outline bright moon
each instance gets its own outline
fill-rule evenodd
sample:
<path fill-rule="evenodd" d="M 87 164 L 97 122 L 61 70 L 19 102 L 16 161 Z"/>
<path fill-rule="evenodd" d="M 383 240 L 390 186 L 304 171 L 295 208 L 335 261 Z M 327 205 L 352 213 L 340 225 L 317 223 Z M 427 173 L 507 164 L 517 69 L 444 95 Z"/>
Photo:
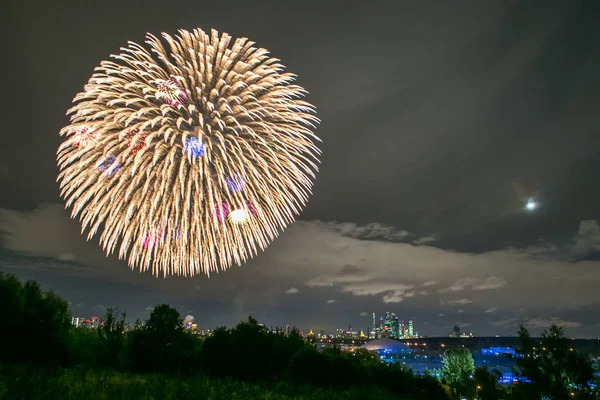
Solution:
<path fill-rule="evenodd" d="M 536 209 L 537 208 L 537 204 L 531 197 L 527 202 L 525 206 L 525 207 L 528 211 L 532 211 Z"/>

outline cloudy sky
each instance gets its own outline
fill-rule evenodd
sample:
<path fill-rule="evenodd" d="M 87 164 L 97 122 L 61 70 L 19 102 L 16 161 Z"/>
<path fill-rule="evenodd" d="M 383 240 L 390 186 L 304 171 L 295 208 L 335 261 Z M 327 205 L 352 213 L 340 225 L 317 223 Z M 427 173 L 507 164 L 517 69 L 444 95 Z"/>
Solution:
<path fill-rule="evenodd" d="M 26 279 L 34 279 L 69 300 L 74 315 L 100 315 L 107 306 L 121 306 L 131 318 L 146 318 L 154 304 L 168 302 L 203 327 L 232 324 L 252 314 L 265 324 L 296 324 L 302 329 L 368 328 L 371 313 L 394 312 L 404 319 L 414 319 L 416 328 L 423 335 L 447 335 L 456 323 L 478 335 L 514 334 L 521 323 L 537 332 L 554 322 L 563 325 L 571 336 L 600 337 L 600 111 L 600 49 L 598 45 L 600 8 L 597 2 L 569 0 L 495 1 L 490 0 L 353 2 L 253 2 L 141 1 L 115 2 L 58 1 L 35 4 L 10 0 L 2 27 L 3 47 L 11 62 L 4 62 L 0 162 L 0 269 Z M 310 93 L 309 100 L 319 108 L 323 158 L 313 197 L 305 211 L 269 248 L 247 264 L 208 278 L 159 278 L 133 271 L 113 256 L 106 257 L 94 240 L 87 242 L 57 196 L 55 155 L 61 127 L 67 124 L 66 110 L 97 64 L 131 40 L 142 43 L 145 33 L 210 27 L 252 39 L 282 60 Z M 522 208 L 527 197 L 534 195 L 540 207 L 529 213 Z"/>

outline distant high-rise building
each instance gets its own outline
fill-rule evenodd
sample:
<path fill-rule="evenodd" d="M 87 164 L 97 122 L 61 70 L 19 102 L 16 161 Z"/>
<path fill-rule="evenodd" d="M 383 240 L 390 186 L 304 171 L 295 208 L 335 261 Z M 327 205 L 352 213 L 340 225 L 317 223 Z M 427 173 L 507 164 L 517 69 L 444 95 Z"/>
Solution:
<path fill-rule="evenodd" d="M 372 326 L 373 330 L 375 330 L 376 324 L 376 317 L 375 313 L 372 313 Z"/>
<path fill-rule="evenodd" d="M 406 324 L 404 319 L 401 319 L 399 323 L 399 335 L 398 333 L 399 338 L 405 338 L 407 329 Z"/>
<path fill-rule="evenodd" d="M 459 338 L 461 335 L 461 331 L 459 326 L 454 326 L 453 330 L 454 334 L 454 337 Z"/>
<path fill-rule="evenodd" d="M 381 335 L 382 327 L 382 318 L 380 318 L 377 322 L 374 328 L 375 332 L 375 338 L 378 339 L 382 337 Z"/>
<path fill-rule="evenodd" d="M 84 318 L 80 317 L 72 317 L 72 321 L 71 322 L 73 326 L 78 327 L 82 325 L 84 321 Z"/>
<path fill-rule="evenodd" d="M 291 325 L 287 324 L 285 326 L 285 335 L 289 335 L 290 333 L 290 326 Z"/>
<path fill-rule="evenodd" d="M 389 338 L 393 333 L 393 329 L 391 316 L 390 312 L 386 312 L 383 318 L 382 325 L 382 336 L 385 338 Z"/>
<path fill-rule="evenodd" d="M 409 320 L 408 327 L 408 334 L 411 339 L 414 335 L 414 331 L 413 322 L 412 320 Z"/>
<path fill-rule="evenodd" d="M 398 339 L 401 337 L 399 327 L 399 321 L 398 317 L 393 314 L 392 313 L 393 317 L 392 323 L 393 329 L 393 337 L 397 339 Z"/>

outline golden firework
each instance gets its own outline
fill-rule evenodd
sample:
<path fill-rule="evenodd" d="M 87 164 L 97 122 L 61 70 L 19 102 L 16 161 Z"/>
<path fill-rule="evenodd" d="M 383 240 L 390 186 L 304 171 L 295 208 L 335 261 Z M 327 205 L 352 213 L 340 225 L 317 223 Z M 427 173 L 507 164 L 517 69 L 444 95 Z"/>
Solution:
<path fill-rule="evenodd" d="M 227 269 L 234 264 L 239 265 L 267 246 L 298 214 L 311 193 L 320 153 L 314 131 L 319 121 L 314 106 L 304 101 L 305 89 L 293 83 L 295 75 L 284 71 L 285 67 L 266 50 L 243 38 L 232 41 L 229 35 L 211 31 L 211 36 L 197 28 L 192 32 L 181 30 L 175 38 L 163 33 L 163 41 L 148 33 L 146 42 L 151 50 L 132 42 L 110 61 L 103 61 L 80 93 L 73 100 L 75 104 L 68 112 L 71 123 L 59 132 L 66 138 L 57 151 L 61 193 L 74 218 L 79 218 L 89 241 L 99 230 L 101 245 L 108 255 L 118 250 L 118 258 L 127 259 L 130 267 L 159 274 L 192 275 Z"/>

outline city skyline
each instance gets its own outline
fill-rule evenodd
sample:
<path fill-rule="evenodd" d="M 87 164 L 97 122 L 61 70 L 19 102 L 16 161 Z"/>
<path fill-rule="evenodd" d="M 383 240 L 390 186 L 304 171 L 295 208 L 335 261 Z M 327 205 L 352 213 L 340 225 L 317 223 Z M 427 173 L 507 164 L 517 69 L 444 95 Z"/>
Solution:
<path fill-rule="evenodd" d="M 193 4 L 179 0 L 169 4 L 150 0 L 142 6 L 106 0 L 101 7 L 68 0 L 57 3 L 11 4 L 6 47 L 14 62 L 4 63 L 3 138 L 0 155 L 0 269 L 24 280 L 33 279 L 68 301 L 74 315 L 102 315 L 107 307 L 120 307 L 131 320 L 148 318 L 153 306 L 168 302 L 184 316 L 192 315 L 201 327 L 232 326 L 251 315 L 269 325 L 292 323 L 304 329 L 368 328 L 374 311 L 379 317 L 388 311 L 416 323 L 420 335 L 445 336 L 458 324 L 480 336 L 515 335 L 521 323 L 535 335 L 553 323 L 563 326 L 568 336 L 587 338 L 600 337 L 600 188 L 600 148 L 598 100 L 600 50 L 595 41 L 600 5 L 559 0 L 505 3 L 489 0 L 441 4 L 437 2 L 324 2 L 293 7 L 278 1 Z M 234 37 L 246 37 L 269 50 L 297 75 L 322 121 L 317 131 L 323 155 L 313 195 L 301 215 L 266 250 L 238 268 L 207 276 L 158 278 L 132 270 L 115 256 L 105 257 L 96 237 L 87 243 L 61 201 L 56 182 L 56 150 L 61 140 L 57 132 L 69 121 L 64 114 L 99 62 L 131 41 L 142 42 L 146 33 L 198 28 L 228 32 Z"/>

